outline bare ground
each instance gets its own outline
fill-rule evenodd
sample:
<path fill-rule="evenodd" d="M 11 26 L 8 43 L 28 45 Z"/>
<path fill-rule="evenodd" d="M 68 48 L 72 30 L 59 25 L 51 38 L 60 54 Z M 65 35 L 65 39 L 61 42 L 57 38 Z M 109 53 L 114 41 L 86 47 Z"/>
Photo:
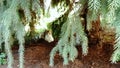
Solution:
<path fill-rule="evenodd" d="M 56 44 L 57 42 L 55 41 L 51 43 L 49 43 L 43 40 L 40 40 L 36 43 L 32 43 L 25 46 L 25 68 L 120 68 L 120 62 L 116 63 L 118 64 L 113 64 L 110 62 L 110 58 L 113 52 L 114 38 L 114 34 L 115 33 L 107 31 L 109 32 L 99 32 L 98 34 L 94 32 L 90 32 L 93 33 L 87 37 L 91 38 L 89 40 L 90 44 L 89 42 L 89 52 L 87 56 L 82 56 L 81 49 L 81 47 L 79 46 L 77 47 L 79 54 L 79 55 L 74 62 L 69 62 L 69 65 L 65 66 L 63 64 L 63 60 L 61 56 L 57 55 L 55 57 L 55 66 L 53 67 L 49 67 L 49 54 L 51 50 Z M 14 63 L 14 68 L 18 68 L 19 67 L 18 62 L 18 46 L 14 46 L 16 47 L 13 47 L 13 52 L 15 60 Z M 1 66 L 0 67 L 1 68 L 7 68 L 7 65 L 3 65 Z M 99 36 L 99 38 L 96 37 Z"/>

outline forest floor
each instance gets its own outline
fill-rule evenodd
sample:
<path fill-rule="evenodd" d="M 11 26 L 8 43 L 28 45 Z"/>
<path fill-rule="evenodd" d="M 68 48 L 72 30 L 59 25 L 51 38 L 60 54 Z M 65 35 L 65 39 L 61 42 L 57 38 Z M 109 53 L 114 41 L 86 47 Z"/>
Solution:
<path fill-rule="evenodd" d="M 82 56 L 81 49 L 81 47 L 79 46 L 77 47 L 79 54 L 75 61 L 73 62 L 69 62 L 69 65 L 65 66 L 63 66 L 63 61 L 62 57 L 57 54 L 56 55 L 54 60 L 55 62 L 55 66 L 53 67 L 49 67 L 49 55 L 51 50 L 57 43 L 57 41 L 55 41 L 51 43 L 49 43 L 43 40 L 40 40 L 36 43 L 32 43 L 28 45 L 25 46 L 25 68 L 120 68 L 120 62 L 116 63 L 118 64 L 113 64 L 110 62 L 110 58 L 113 52 L 113 47 L 115 38 L 114 37 L 114 33 L 110 31 L 104 32 L 106 31 L 102 32 L 104 31 L 100 31 L 96 33 L 95 33 L 94 29 L 92 33 L 92 31 L 89 33 L 91 33 L 89 37 L 90 38 L 89 41 L 89 52 L 87 56 Z M 14 46 L 16 47 L 13 47 L 13 52 L 15 61 L 14 62 L 14 68 L 19 68 L 18 61 L 18 46 Z M 1 68 L 7 68 L 7 65 L 3 65 L 1 66 L 0 67 Z"/>

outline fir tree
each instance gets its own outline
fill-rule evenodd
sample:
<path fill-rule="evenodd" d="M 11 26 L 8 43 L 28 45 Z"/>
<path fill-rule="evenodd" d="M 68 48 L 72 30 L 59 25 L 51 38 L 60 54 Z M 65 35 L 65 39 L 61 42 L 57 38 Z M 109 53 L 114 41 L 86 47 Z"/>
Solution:
<path fill-rule="evenodd" d="M 83 55 L 86 55 L 88 52 L 88 40 L 84 32 L 84 30 L 81 23 L 79 15 L 80 9 L 80 5 L 79 3 L 77 4 L 74 3 L 73 5 L 75 5 L 69 8 L 73 8 L 68 15 L 68 19 L 67 20 L 63 25 L 61 30 L 62 34 L 61 32 L 61 37 L 58 42 L 58 43 L 52 50 L 50 54 L 50 66 L 53 66 L 54 65 L 54 61 L 53 61 L 55 53 L 58 51 L 61 56 L 63 57 L 64 61 L 63 63 L 66 65 L 67 65 L 69 60 L 74 61 L 78 54 L 78 52 L 75 46 L 76 46 L 76 45 L 81 43 L 82 45 L 82 51 Z"/>
<path fill-rule="evenodd" d="M 0 49 L 3 44 L 5 46 L 5 50 L 7 55 L 8 67 L 8 68 L 12 68 L 13 61 L 14 61 L 11 48 L 15 40 L 18 40 L 19 46 L 19 66 L 20 68 L 24 68 L 24 50 L 25 36 L 30 37 L 38 39 L 42 37 L 42 36 L 46 30 L 49 31 L 45 36 L 44 38 L 49 42 L 53 41 L 54 39 L 52 35 L 52 27 L 51 29 L 53 23 L 56 24 L 56 23 L 61 26 L 63 26 L 57 29 L 61 29 L 60 37 L 58 43 L 52 50 L 50 54 L 50 66 L 53 66 L 54 64 L 54 57 L 57 51 L 61 55 L 64 61 L 63 63 L 66 65 L 70 61 L 74 61 L 78 54 L 78 52 L 76 48 L 76 45 L 81 45 L 83 55 L 87 55 L 88 51 L 88 39 L 84 31 L 84 28 L 83 28 L 81 19 L 86 20 L 84 24 L 87 23 L 87 28 L 88 32 L 92 27 L 91 26 L 92 22 L 97 20 L 98 17 L 100 17 L 100 21 L 101 27 L 107 26 L 110 25 L 110 27 L 114 27 L 116 31 L 115 30 L 116 36 L 116 40 L 114 48 L 114 52 L 111 58 L 111 61 L 114 63 L 120 60 L 120 51 L 119 53 L 120 45 L 120 41 L 119 37 L 120 31 L 119 32 L 120 26 L 119 27 L 120 17 L 120 1 L 118 0 L 57 0 L 59 1 L 53 0 L 0 0 Z M 83 13 L 87 16 L 85 17 L 81 17 L 80 14 L 82 14 Z M 66 20 L 62 19 L 63 16 L 65 16 Z M 57 28 L 53 30 L 55 31 Z"/>

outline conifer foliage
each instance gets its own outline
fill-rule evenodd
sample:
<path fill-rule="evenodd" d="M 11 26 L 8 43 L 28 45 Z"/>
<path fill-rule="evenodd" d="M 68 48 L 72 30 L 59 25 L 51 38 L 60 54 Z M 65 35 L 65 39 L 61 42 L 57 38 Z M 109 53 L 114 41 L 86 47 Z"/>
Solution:
<path fill-rule="evenodd" d="M 80 9 L 80 4 L 75 4 L 74 2 L 74 6 L 71 8 L 73 8 L 71 12 L 70 10 L 70 13 L 69 13 L 67 21 L 63 24 L 61 31 L 62 33 L 61 32 L 61 37 L 59 41 L 58 42 L 58 43 L 52 50 L 50 54 L 50 66 L 53 66 L 54 65 L 54 61 L 53 61 L 55 53 L 58 51 L 61 56 L 63 57 L 64 61 L 63 63 L 66 65 L 67 65 L 69 60 L 72 61 L 74 61 L 77 56 L 78 56 L 78 52 L 75 46 L 76 46 L 76 45 L 81 43 L 82 45 L 82 49 L 83 49 L 82 51 L 85 56 L 88 52 L 87 49 L 88 51 L 87 47 L 88 49 L 88 40 L 86 36 L 82 27 L 82 26 L 79 15 Z"/>
<path fill-rule="evenodd" d="M 112 54 L 111 61 L 114 63 L 120 60 L 120 14 L 120 0 L 57 0 L 59 1 L 55 0 L 0 0 L 0 48 L 1 50 L 3 45 L 5 47 L 5 51 L 7 55 L 7 60 L 8 68 L 12 68 L 13 63 L 14 61 L 11 48 L 15 41 L 16 40 L 18 41 L 19 45 L 19 68 L 24 68 L 24 54 L 25 48 L 24 50 L 25 37 L 28 36 L 26 37 L 32 36 L 32 38 L 37 39 L 42 38 L 43 35 L 46 30 L 51 32 L 49 33 L 51 34 L 46 34 L 45 39 L 46 40 L 49 42 L 53 41 L 54 39 L 52 35 L 52 28 L 51 29 L 53 23 L 56 24 L 63 26 L 58 29 L 61 29 L 60 37 L 57 44 L 52 50 L 50 53 L 50 66 L 53 66 L 54 64 L 54 57 L 56 53 L 59 53 L 60 57 L 61 55 L 63 59 L 63 64 L 67 65 L 69 61 L 74 61 L 78 54 L 78 52 L 76 48 L 77 45 L 81 45 L 83 55 L 87 55 L 88 51 L 88 39 L 84 31 L 84 29 L 82 25 L 82 21 L 80 20 L 86 20 L 85 23 L 87 23 L 87 28 L 88 32 L 92 27 L 91 26 L 92 22 L 100 18 L 101 27 L 102 26 L 106 24 L 110 24 L 110 26 L 115 28 L 116 38 L 113 55 Z M 85 13 L 86 16 L 85 18 L 81 17 L 80 14 L 84 13 L 82 10 L 85 8 Z M 64 15 L 67 20 L 61 19 Z M 53 31 L 58 30 L 57 27 Z"/>

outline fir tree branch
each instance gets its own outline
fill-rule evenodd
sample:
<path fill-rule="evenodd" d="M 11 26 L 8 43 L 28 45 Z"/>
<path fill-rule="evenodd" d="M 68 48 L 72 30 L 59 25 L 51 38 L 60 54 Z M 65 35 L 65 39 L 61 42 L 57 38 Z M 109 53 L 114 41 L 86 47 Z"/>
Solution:
<path fill-rule="evenodd" d="M 74 61 L 78 54 L 77 50 L 75 46 L 78 44 L 80 44 L 80 42 L 82 42 L 81 45 L 82 43 L 82 48 L 84 48 L 83 51 L 83 55 L 86 55 L 88 53 L 87 49 L 88 51 L 87 47 L 88 49 L 88 43 L 87 39 L 88 40 L 84 33 L 84 30 L 83 30 L 79 15 L 80 7 L 80 5 L 78 4 L 74 4 L 73 9 L 74 10 L 71 10 L 68 16 L 68 19 L 67 20 L 63 25 L 61 30 L 62 34 L 61 32 L 61 37 L 59 41 L 58 42 L 58 43 L 53 49 L 50 54 L 50 66 L 53 66 L 54 64 L 53 60 L 56 52 L 58 51 L 61 56 L 62 56 L 64 61 L 63 62 L 64 65 L 67 65 L 69 61 Z M 55 49 L 57 50 L 54 50 Z"/>

